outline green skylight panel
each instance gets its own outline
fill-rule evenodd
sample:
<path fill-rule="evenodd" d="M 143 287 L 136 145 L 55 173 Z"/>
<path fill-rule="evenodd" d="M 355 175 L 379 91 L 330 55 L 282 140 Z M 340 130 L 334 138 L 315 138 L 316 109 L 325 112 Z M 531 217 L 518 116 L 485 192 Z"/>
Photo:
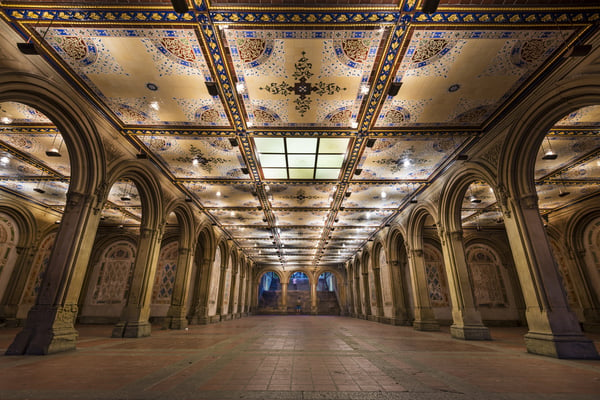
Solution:
<path fill-rule="evenodd" d="M 257 149 L 259 153 L 281 153 L 281 154 L 285 153 L 284 138 L 253 138 L 256 145 Z"/>
<path fill-rule="evenodd" d="M 317 162 L 317 168 L 341 168 L 344 160 L 344 154 L 329 155 L 323 155 L 319 154 Z"/>
<path fill-rule="evenodd" d="M 287 145 L 287 149 L 288 153 L 316 153 L 318 140 L 317 138 L 286 138 Z"/>
<path fill-rule="evenodd" d="M 291 168 L 314 168 L 315 158 L 315 154 L 304 154 L 300 155 L 292 154 L 288 154 L 288 166 Z"/>
<path fill-rule="evenodd" d="M 320 154 L 327 153 L 332 153 L 345 154 L 349 142 L 349 138 L 320 138 L 319 151 Z"/>
<path fill-rule="evenodd" d="M 317 179 L 334 180 L 338 178 L 350 140 L 349 138 L 286 137 L 257 137 L 253 138 L 262 170 L 265 179 L 291 179 L 306 180 Z"/>
<path fill-rule="evenodd" d="M 286 168 L 286 160 L 284 154 L 260 154 L 260 161 L 263 168 Z"/>
<path fill-rule="evenodd" d="M 301 169 L 290 168 L 289 171 L 290 179 L 313 179 L 313 171 L 315 171 L 311 168 Z"/>
<path fill-rule="evenodd" d="M 288 179 L 287 172 L 288 171 L 284 168 L 263 168 L 263 174 L 266 180 L 267 179 Z"/>

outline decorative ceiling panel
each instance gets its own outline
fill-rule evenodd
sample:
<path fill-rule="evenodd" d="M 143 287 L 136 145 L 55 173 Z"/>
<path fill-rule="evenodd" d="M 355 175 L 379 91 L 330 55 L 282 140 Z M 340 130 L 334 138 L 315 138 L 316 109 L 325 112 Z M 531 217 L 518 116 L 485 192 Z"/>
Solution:
<path fill-rule="evenodd" d="M 328 211 L 299 211 L 277 210 L 276 212 L 278 224 L 283 227 L 286 226 L 295 225 L 324 226 L 324 222 L 328 214 Z"/>
<path fill-rule="evenodd" d="M 277 208 L 294 207 L 305 208 L 305 207 L 328 208 L 331 202 L 330 198 L 333 194 L 336 187 L 334 184 L 299 184 L 289 185 L 273 184 L 269 185 L 270 192 L 273 198 L 272 202 L 272 206 Z"/>
<path fill-rule="evenodd" d="M 540 179 L 572 163 L 582 157 L 600 148 L 600 136 L 594 131 L 581 135 L 555 136 L 548 135 L 542 143 L 537 156 L 535 174 L 535 179 Z M 583 176 L 588 173 L 580 170 L 585 166 L 578 166 L 577 168 Z M 595 167 L 593 163 L 587 163 L 588 167 Z M 549 157 L 550 153 L 554 156 Z"/>
<path fill-rule="evenodd" d="M 241 169 L 244 164 L 238 146 L 232 146 L 227 137 L 198 137 L 194 138 L 169 136 L 139 136 L 145 146 L 167 164 L 171 173 L 181 179 L 197 178 L 208 179 L 245 179 L 249 177 L 243 174 Z"/>
<path fill-rule="evenodd" d="M 0 127 L 0 141 L 7 144 L 20 152 L 27 153 L 36 159 L 48 166 L 55 171 L 66 177 L 70 176 L 70 166 L 69 157 L 61 135 L 57 131 L 51 134 L 47 133 L 21 133 L 21 130 L 14 130 Z M 51 153 L 55 156 L 49 156 L 46 152 L 52 149 L 57 150 L 59 153 Z M 60 154 L 60 156 L 55 155 Z"/>
<path fill-rule="evenodd" d="M 384 219 L 392 215 L 393 211 L 374 210 L 362 211 L 353 210 L 351 211 L 342 211 L 338 212 L 339 226 L 351 226 L 376 227 L 380 225 Z"/>
<path fill-rule="evenodd" d="M 573 31 L 491 30 L 484 31 L 460 30 L 414 30 L 394 80 L 403 83 L 396 97 L 388 96 L 376 123 L 376 127 L 467 126 L 479 126 L 497 110 L 520 85 L 548 60 L 556 50 Z"/>
<path fill-rule="evenodd" d="M 0 124 L 9 124 L 13 123 L 17 124 L 24 123 L 52 123 L 44 114 L 33 108 L 24 104 L 15 102 L 4 102 L 0 104 Z"/>
<path fill-rule="evenodd" d="M 254 189 L 254 185 L 236 183 L 228 184 L 211 183 L 189 182 L 183 184 L 190 192 L 194 194 L 205 207 L 221 208 L 226 207 L 257 207 L 261 205 L 253 194 Z"/>
<path fill-rule="evenodd" d="M 227 117 L 218 96 L 210 96 L 204 82 L 213 80 L 194 31 L 178 29 L 62 28 L 51 28 L 39 27 L 38 31 L 58 55 L 79 77 L 111 110 L 126 125 L 182 125 L 219 126 L 228 125 Z"/>
<path fill-rule="evenodd" d="M 597 194 L 600 190 L 600 183 L 574 184 L 567 182 L 554 184 L 540 184 L 536 186 L 537 191 L 539 208 L 543 210 L 550 210 L 556 208 L 562 207 L 576 200 L 593 194 Z"/>
<path fill-rule="evenodd" d="M 395 184 L 377 185 L 351 184 L 349 187 L 350 196 L 344 200 L 344 206 L 348 208 L 360 208 L 364 207 L 373 208 L 378 208 L 395 209 L 405 202 L 407 197 L 416 192 L 421 185 L 417 184 Z"/>
<path fill-rule="evenodd" d="M 600 126 L 600 105 L 595 105 L 593 106 L 584 107 L 571 113 L 560 120 L 555 125 L 559 127 L 568 126 L 578 126 L 595 127 Z"/>
<path fill-rule="evenodd" d="M 236 89 L 243 100 L 249 123 L 254 127 L 261 126 L 317 126 L 350 127 L 352 122 L 356 120 L 361 103 L 368 90 L 366 88 L 383 31 L 379 30 L 357 31 L 332 30 L 322 31 L 308 31 L 246 30 L 224 29 L 237 77 Z"/>
<path fill-rule="evenodd" d="M 52 181 L 47 181 L 43 180 L 39 181 L 22 181 L 0 180 L 0 186 L 14 192 L 16 192 L 51 207 L 60 206 L 64 206 L 66 199 L 66 194 L 69 186 L 68 182 Z"/>
<path fill-rule="evenodd" d="M 427 179 L 441 165 L 444 160 L 455 152 L 463 142 L 464 138 L 455 137 L 426 139 L 417 137 L 418 138 L 378 138 L 372 148 L 367 148 L 363 154 L 358 168 L 362 170 L 361 174 L 353 178 L 357 180 L 378 179 L 401 180 L 399 179 L 414 180 Z"/>
<path fill-rule="evenodd" d="M 262 211 L 254 210 L 242 210 L 212 209 L 208 211 L 219 220 L 224 225 L 231 225 L 235 227 L 240 227 L 256 225 L 263 225 L 268 226 L 263 222 L 264 214 Z"/>

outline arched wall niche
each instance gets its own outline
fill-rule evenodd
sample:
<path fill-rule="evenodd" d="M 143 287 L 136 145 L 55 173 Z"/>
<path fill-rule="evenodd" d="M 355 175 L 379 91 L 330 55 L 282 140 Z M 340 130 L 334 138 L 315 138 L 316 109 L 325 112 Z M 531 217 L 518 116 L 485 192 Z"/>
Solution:
<path fill-rule="evenodd" d="M 64 87 L 58 88 L 54 82 L 26 73 L 5 72 L 0 74 L 0 102 L 11 101 L 25 104 L 39 111 L 45 115 L 54 123 L 61 134 L 68 149 L 71 166 L 71 173 L 69 187 L 70 192 L 92 195 L 102 191 L 101 186 L 106 176 L 106 162 L 104 148 L 95 124 L 88 118 L 89 113 L 80 108 L 77 99 L 84 105 L 84 101 L 75 96 L 65 96 Z"/>

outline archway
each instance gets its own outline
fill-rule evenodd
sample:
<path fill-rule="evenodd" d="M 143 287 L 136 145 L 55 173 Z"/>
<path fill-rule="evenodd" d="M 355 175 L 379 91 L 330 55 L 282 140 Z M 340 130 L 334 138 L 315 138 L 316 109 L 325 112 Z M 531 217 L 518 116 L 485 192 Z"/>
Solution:
<path fill-rule="evenodd" d="M 317 313 L 320 315 L 339 315 L 341 311 L 340 302 L 340 296 L 337 278 L 333 272 L 325 271 L 318 276 L 317 283 Z"/>
<path fill-rule="evenodd" d="M 282 291 L 281 279 L 278 273 L 274 271 L 268 271 L 263 273 L 259 280 L 257 313 L 264 314 L 277 313 L 280 311 Z"/>
<path fill-rule="evenodd" d="M 287 289 L 287 298 L 288 312 L 290 312 L 292 308 L 296 314 L 306 314 L 311 312 L 311 283 L 309 277 L 304 272 L 296 271 L 290 274 Z"/>

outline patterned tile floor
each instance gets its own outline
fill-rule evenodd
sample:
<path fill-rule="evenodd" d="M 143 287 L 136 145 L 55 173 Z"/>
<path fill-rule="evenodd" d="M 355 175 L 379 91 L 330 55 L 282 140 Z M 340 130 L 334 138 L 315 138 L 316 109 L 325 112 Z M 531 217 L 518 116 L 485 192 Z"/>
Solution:
<path fill-rule="evenodd" d="M 80 337 L 77 351 L 47 356 L 0 356 L 0 399 L 332 399 L 519 399 L 600 399 L 600 361 L 561 360 L 526 354 L 523 339 L 525 328 L 491 328 L 493 342 L 468 342 L 451 339 L 447 327 L 440 332 L 418 332 L 409 327 L 396 327 L 351 318 L 300 316 L 254 316 L 207 326 L 192 326 L 186 331 L 165 331 L 155 327 L 151 337 L 139 339 L 110 339 L 111 326 L 78 326 Z M 3 353 L 18 330 L 4 328 L 0 330 L 0 349 Z M 599 347 L 600 335 L 588 335 Z"/>

